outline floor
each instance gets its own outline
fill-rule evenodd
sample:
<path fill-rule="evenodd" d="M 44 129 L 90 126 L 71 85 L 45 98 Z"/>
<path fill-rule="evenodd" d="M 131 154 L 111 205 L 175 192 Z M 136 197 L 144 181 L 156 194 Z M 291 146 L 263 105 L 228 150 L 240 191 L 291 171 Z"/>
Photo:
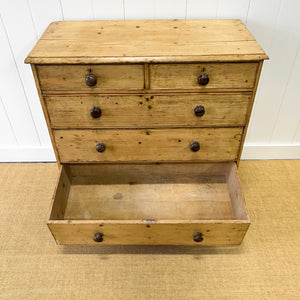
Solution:
<path fill-rule="evenodd" d="M 300 200 L 300 161 L 277 161 L 242 161 L 239 168 L 240 177 L 249 214 L 252 224 L 241 246 L 227 247 L 116 246 L 112 247 L 87 246 L 57 246 L 46 225 L 50 204 L 58 173 L 57 166 L 51 163 L 37 164 L 0 164 L 0 299 L 139 299 L 260 299 L 300 299 L 300 236 L 299 232 Z"/>

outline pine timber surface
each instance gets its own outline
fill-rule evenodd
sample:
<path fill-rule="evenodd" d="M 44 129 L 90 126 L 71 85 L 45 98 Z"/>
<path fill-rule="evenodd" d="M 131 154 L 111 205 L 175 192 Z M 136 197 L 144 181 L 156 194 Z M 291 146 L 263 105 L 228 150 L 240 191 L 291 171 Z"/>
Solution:
<path fill-rule="evenodd" d="M 211 128 L 169 129 L 123 129 L 119 130 L 115 129 L 79 130 L 53 130 L 55 140 L 60 158 L 63 163 L 82 162 L 96 162 L 141 161 L 233 161 L 237 159 L 241 136 L 242 136 L 242 127 L 233 127 L 231 128 Z M 191 151 L 190 145 L 193 141 L 197 141 L 200 145 L 200 150 L 196 152 Z M 106 148 L 104 152 L 100 153 L 96 151 L 96 147 L 97 143 L 104 143 Z"/>
<path fill-rule="evenodd" d="M 78 63 L 112 63 L 165 62 L 176 62 L 241 61 L 253 61 L 266 59 L 267 56 L 240 20 L 120 20 L 118 21 L 68 21 L 51 23 L 27 58 L 26 63 L 44 64 L 53 63 L 71 64 Z M 127 47 L 129 39 L 131 47 Z"/>
<path fill-rule="evenodd" d="M 152 244 L 197 245 L 192 238 L 194 232 L 203 232 L 204 238 L 202 245 L 237 244 L 241 242 L 250 223 L 245 208 L 244 201 L 234 162 L 219 164 L 191 164 L 103 165 L 69 165 L 63 166 L 57 190 L 54 197 L 53 207 L 48 225 L 59 244 L 95 244 L 92 238 L 94 232 L 101 231 L 105 237 L 101 245 L 114 244 Z M 233 194 L 231 185 L 235 185 Z"/>
<path fill-rule="evenodd" d="M 72 128 L 137 128 L 142 127 L 146 128 L 179 127 L 201 127 L 210 126 L 214 127 L 237 126 L 245 126 L 248 103 L 251 98 L 251 94 L 207 94 L 193 95 L 189 94 L 181 95 L 162 95 L 143 94 L 139 95 L 125 95 L 103 96 L 98 95 L 80 96 L 44 96 L 46 106 L 49 113 L 51 127 L 55 129 Z M 101 110 L 101 117 L 93 119 L 90 112 L 93 107 L 99 107 Z M 201 105 L 205 110 L 205 114 L 200 117 L 195 115 L 194 111 L 195 107 Z"/>

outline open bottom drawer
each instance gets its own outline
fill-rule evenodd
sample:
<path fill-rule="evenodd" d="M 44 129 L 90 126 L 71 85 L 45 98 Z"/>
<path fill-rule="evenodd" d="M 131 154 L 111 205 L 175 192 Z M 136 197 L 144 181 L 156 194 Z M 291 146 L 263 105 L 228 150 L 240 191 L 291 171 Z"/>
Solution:
<path fill-rule="evenodd" d="M 53 200 L 50 217 L 48 225 L 58 244 L 113 245 L 121 244 L 128 245 L 156 245 L 160 244 L 169 245 L 229 245 L 240 244 L 250 224 L 246 211 L 235 162 L 223 163 L 121 164 L 71 164 L 62 166 L 58 183 Z"/>

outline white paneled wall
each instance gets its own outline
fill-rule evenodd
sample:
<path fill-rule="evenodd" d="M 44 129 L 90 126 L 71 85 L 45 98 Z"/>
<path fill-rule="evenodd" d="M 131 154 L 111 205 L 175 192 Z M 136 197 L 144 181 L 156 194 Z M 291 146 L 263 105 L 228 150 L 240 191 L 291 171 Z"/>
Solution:
<path fill-rule="evenodd" d="M 14 0 L 8 1 L 0 0 L 0 161 L 51 161 L 55 159 L 30 68 L 23 61 L 49 23 L 56 20 L 125 19 L 168 19 L 239 18 L 244 22 L 269 56 L 271 60 L 265 62 L 242 157 L 246 159 L 277 158 L 300 158 L 300 16 L 300 0 L 149 0 Z"/>

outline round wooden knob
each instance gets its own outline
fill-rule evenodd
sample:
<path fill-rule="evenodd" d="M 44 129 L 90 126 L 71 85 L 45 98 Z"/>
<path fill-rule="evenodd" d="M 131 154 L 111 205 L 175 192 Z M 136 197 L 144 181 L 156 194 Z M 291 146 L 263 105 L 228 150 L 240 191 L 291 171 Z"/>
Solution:
<path fill-rule="evenodd" d="M 104 143 L 102 142 L 98 143 L 96 146 L 96 150 L 99 152 L 104 152 L 106 147 Z"/>
<path fill-rule="evenodd" d="M 203 236 L 201 232 L 197 232 L 193 234 L 193 240 L 196 242 L 202 242 L 203 240 Z"/>
<path fill-rule="evenodd" d="M 97 77 L 95 75 L 91 74 L 90 74 L 86 76 L 85 81 L 86 85 L 91 86 L 95 86 L 97 83 Z"/>
<path fill-rule="evenodd" d="M 203 116 L 205 113 L 205 108 L 201 105 L 199 105 L 195 107 L 194 110 L 195 115 L 199 117 Z"/>
<path fill-rule="evenodd" d="M 98 232 L 94 233 L 93 241 L 94 240 L 96 242 L 102 242 L 103 240 L 103 234 L 101 232 Z"/>
<path fill-rule="evenodd" d="M 194 152 L 196 152 L 200 150 L 200 146 L 199 142 L 195 141 L 193 141 L 190 145 L 190 149 Z"/>
<path fill-rule="evenodd" d="M 209 78 L 207 74 L 203 73 L 202 74 L 198 76 L 198 83 L 203 86 L 207 85 L 209 82 Z"/>
<path fill-rule="evenodd" d="M 99 118 L 101 116 L 102 112 L 100 108 L 98 107 L 93 107 L 90 111 L 90 115 L 94 118 Z"/>

